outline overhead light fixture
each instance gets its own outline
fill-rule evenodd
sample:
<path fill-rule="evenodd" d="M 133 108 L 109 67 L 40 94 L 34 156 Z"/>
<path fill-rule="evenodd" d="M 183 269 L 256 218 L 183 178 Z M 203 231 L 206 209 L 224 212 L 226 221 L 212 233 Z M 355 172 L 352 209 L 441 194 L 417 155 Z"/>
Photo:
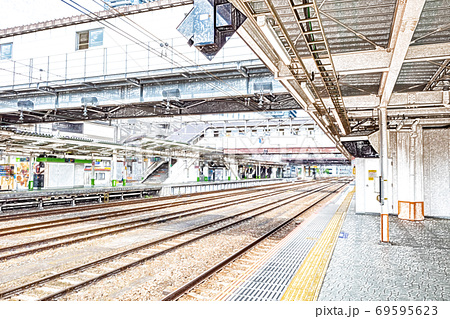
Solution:
<path fill-rule="evenodd" d="M 281 59 L 286 65 L 290 65 L 291 63 L 291 59 L 288 53 L 283 45 L 265 16 L 258 16 L 257 19 L 258 26 L 260 27 L 264 34 L 267 38 L 274 49 Z"/>
<path fill-rule="evenodd" d="M 306 82 L 301 82 L 301 87 L 307 96 L 311 103 L 314 103 L 315 101 L 315 99 L 313 93 L 311 91 L 308 87 Z"/>
<path fill-rule="evenodd" d="M 30 109 L 30 110 L 34 109 L 34 102 L 30 100 L 27 100 L 23 101 L 18 101 L 17 104 L 18 108 L 25 109 Z"/>
<path fill-rule="evenodd" d="M 332 112 L 343 135 L 346 135 L 346 132 L 341 120 L 338 114 L 336 109 L 334 108 L 333 107 Z"/>
<path fill-rule="evenodd" d="M 306 110 L 308 109 L 308 103 L 303 99 L 289 82 L 288 80 L 280 80 L 280 81 L 287 89 L 290 94 L 293 95 L 297 102 Z"/>
<path fill-rule="evenodd" d="M 328 119 L 325 115 L 321 115 L 323 116 L 321 117 L 326 126 L 330 126 L 330 123 Z"/>
<path fill-rule="evenodd" d="M 81 100 L 81 106 L 85 106 L 89 105 L 92 106 L 96 106 L 98 103 L 98 98 L 96 97 L 82 97 Z"/>

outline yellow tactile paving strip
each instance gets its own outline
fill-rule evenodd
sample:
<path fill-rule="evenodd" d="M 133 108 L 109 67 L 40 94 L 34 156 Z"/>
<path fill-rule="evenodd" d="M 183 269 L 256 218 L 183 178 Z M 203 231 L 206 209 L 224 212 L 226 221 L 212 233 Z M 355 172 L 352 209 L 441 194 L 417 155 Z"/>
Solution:
<path fill-rule="evenodd" d="M 283 247 L 291 238 L 295 236 L 297 232 L 307 227 L 308 224 L 316 217 L 317 212 L 304 220 L 296 229 L 278 243 L 272 248 L 262 257 L 228 286 L 212 299 L 214 301 L 224 301 L 238 288 L 250 277 L 268 260 L 275 254 L 279 251 L 280 247 Z"/>
<path fill-rule="evenodd" d="M 342 225 L 355 190 L 353 189 L 346 197 L 329 223 L 317 242 L 308 254 L 295 275 L 291 281 L 281 299 L 281 300 L 300 301 L 312 301 L 317 300 L 324 277 L 340 232 Z"/>

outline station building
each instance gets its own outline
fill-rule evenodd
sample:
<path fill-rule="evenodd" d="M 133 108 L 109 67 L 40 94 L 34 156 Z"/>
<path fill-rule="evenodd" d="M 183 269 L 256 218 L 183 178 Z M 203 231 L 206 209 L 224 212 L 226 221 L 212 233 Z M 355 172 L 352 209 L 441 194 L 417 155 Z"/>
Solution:
<path fill-rule="evenodd" d="M 397 233 L 402 221 L 419 222 L 429 219 L 445 230 L 450 216 L 447 200 L 450 193 L 450 54 L 449 3 L 444 0 L 387 1 L 368 5 L 366 1 L 251 1 L 237 0 L 208 2 L 204 1 L 160 0 L 156 1 L 102 1 L 96 11 L 74 4 L 74 16 L 0 29 L 0 190 L 10 194 L 40 190 L 52 192 L 101 188 L 98 194 L 129 186 L 140 194 L 157 185 L 161 195 L 171 195 L 236 187 L 262 185 L 284 181 L 306 181 L 345 177 L 353 179 L 355 195 L 347 188 L 345 200 L 353 216 L 370 216 L 375 218 L 380 243 L 396 242 L 390 235 L 389 223 Z M 241 300 L 230 292 L 224 299 Z"/>

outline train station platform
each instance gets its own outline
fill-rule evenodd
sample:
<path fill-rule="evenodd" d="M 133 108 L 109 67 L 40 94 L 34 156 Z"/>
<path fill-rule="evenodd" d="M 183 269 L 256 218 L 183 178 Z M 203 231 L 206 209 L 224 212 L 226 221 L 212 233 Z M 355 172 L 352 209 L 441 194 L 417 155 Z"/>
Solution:
<path fill-rule="evenodd" d="M 140 184 L 134 183 L 136 184 L 129 184 L 125 186 L 107 187 L 109 186 L 90 186 L 80 187 L 64 188 L 36 189 L 30 190 L 8 191 L 2 191 L 0 194 L 0 199 L 26 198 L 33 197 L 47 196 L 70 195 L 86 194 L 95 193 L 102 193 L 114 191 L 136 190 L 149 189 L 160 189 L 161 185 L 148 185 Z"/>
<path fill-rule="evenodd" d="M 428 218 L 420 222 L 400 220 L 395 216 L 390 216 L 390 243 L 380 243 L 380 215 L 356 214 L 353 184 L 321 210 L 304 220 L 299 226 L 216 296 L 214 300 L 229 301 L 274 301 L 278 300 L 307 301 L 423 301 L 427 300 L 438 301 L 450 299 L 450 283 L 448 279 L 450 272 L 450 264 L 448 254 L 450 247 L 450 220 Z"/>

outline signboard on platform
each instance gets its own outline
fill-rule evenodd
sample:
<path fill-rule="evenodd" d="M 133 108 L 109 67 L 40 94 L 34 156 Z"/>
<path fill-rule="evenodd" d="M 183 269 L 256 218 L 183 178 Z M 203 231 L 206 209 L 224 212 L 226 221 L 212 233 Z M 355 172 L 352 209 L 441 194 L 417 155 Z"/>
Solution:
<path fill-rule="evenodd" d="M 377 170 L 368 170 L 368 180 L 375 180 L 377 176 Z"/>
<path fill-rule="evenodd" d="M 10 190 L 14 189 L 14 180 L 15 182 L 14 173 L 14 165 L 8 164 L 5 165 L 3 164 L 1 165 L 0 166 L 0 190 Z"/>
<path fill-rule="evenodd" d="M 57 123 L 53 123 L 52 126 L 52 130 L 55 131 L 66 132 L 73 133 L 77 133 L 82 134 L 84 125 L 83 123 L 75 123 L 63 122 L 59 122 Z"/>

